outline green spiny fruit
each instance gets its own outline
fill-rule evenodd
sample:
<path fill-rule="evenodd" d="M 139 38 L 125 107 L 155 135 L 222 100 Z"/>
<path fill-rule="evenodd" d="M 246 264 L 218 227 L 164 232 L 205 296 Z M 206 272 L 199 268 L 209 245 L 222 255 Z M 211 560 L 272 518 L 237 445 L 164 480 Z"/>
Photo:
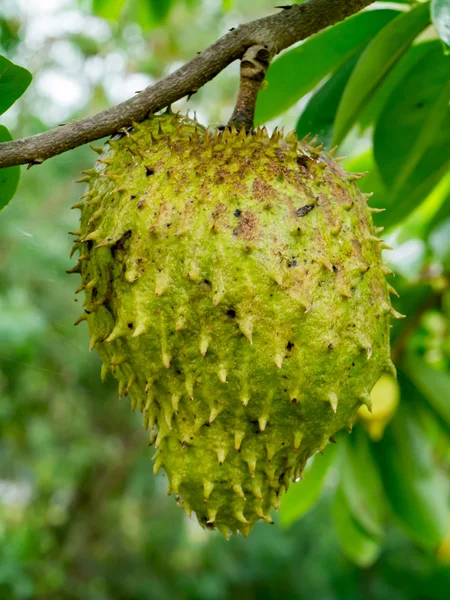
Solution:
<path fill-rule="evenodd" d="M 101 355 L 103 379 L 111 371 L 119 381 L 119 394 L 130 396 L 133 410 L 139 407 L 156 448 L 154 472 L 162 466 L 179 503 L 204 526 L 246 535 L 259 518 L 271 522 L 270 506 L 277 508 L 291 478 L 300 478 L 308 457 L 324 448 L 335 431 L 351 424 L 360 405 L 369 403 L 369 392 L 384 371 L 393 371 L 389 348 L 389 319 L 396 314 L 391 305 L 381 255 L 383 244 L 375 234 L 370 209 L 355 182 L 359 176 L 349 174 L 321 148 L 275 132 L 270 138 L 264 128 L 250 134 L 232 129 L 210 132 L 187 118 L 165 114 L 135 125 L 107 143 L 94 169 L 84 172 L 90 190 L 82 196 L 80 232 L 73 248 L 81 252 L 74 272 L 81 273 L 82 282 L 77 291 L 85 290 L 85 313 L 79 318 L 88 322 L 91 345 Z"/>

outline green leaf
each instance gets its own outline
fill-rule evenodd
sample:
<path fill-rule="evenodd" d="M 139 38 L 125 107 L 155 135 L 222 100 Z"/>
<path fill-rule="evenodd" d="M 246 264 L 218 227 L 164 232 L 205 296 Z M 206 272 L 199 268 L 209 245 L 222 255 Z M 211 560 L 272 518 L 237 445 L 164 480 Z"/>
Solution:
<path fill-rule="evenodd" d="M 411 68 L 390 97 L 388 102 L 379 118 L 374 137 L 374 152 L 381 176 L 390 194 L 390 209 L 386 214 L 387 224 L 392 224 L 399 221 L 415 208 L 429 193 L 447 171 L 450 160 L 448 149 L 450 145 L 450 111 L 449 107 L 450 85 L 449 73 L 450 57 L 443 54 L 439 47 L 434 47 Z"/>
<path fill-rule="evenodd" d="M 328 147 L 331 143 L 334 123 L 338 104 L 353 69 L 359 58 L 361 51 L 356 50 L 343 66 L 335 72 L 321 88 L 313 95 L 297 122 L 296 131 L 300 139 L 309 133 L 318 134 L 321 142 Z"/>
<path fill-rule="evenodd" d="M 443 419 L 450 427 L 450 403 L 449 399 L 450 393 L 450 374 L 430 367 L 421 357 L 414 353 L 410 352 L 406 357 L 402 365 L 408 376 L 432 407 Z"/>
<path fill-rule="evenodd" d="M 371 193 L 373 196 L 369 203 L 371 207 L 384 208 L 389 204 L 389 195 L 380 176 L 379 170 L 375 162 L 372 149 L 370 149 L 365 152 L 357 156 L 352 157 L 344 161 L 343 165 L 348 172 L 368 172 L 368 175 L 357 182 L 358 186 L 363 193 Z M 373 219 L 376 226 L 384 226 L 386 212 L 375 214 Z"/>
<path fill-rule="evenodd" d="M 367 434 L 362 427 L 357 427 L 351 436 L 343 437 L 340 441 L 340 459 L 341 489 L 352 515 L 368 533 L 379 538 L 383 537 L 386 507 L 382 484 L 376 463 L 371 452 L 371 447 Z"/>
<path fill-rule="evenodd" d="M 408 317 L 415 314 L 423 309 L 433 292 L 432 286 L 428 283 L 422 282 L 413 283 L 407 278 L 397 274 L 395 280 L 391 282 L 401 297 L 393 300 L 394 309 Z M 402 336 L 407 336 L 410 325 L 410 318 L 396 320 L 391 331 L 391 345 L 396 347 L 397 341 Z"/>
<path fill-rule="evenodd" d="M 332 511 L 336 530 L 340 544 L 345 554 L 356 564 L 361 567 L 367 567 L 374 563 L 381 551 L 380 541 L 367 533 L 353 517 L 342 489 L 340 486 L 337 491 L 333 502 Z"/>
<path fill-rule="evenodd" d="M 125 4 L 125 0 L 93 0 L 93 13 L 103 18 L 115 21 L 118 21 L 121 15 L 123 8 Z"/>
<path fill-rule="evenodd" d="M 373 95 L 368 101 L 366 106 L 359 115 L 358 120 L 361 130 L 365 129 L 369 126 L 376 124 L 381 113 L 389 98 L 401 81 L 416 62 L 422 58 L 432 48 L 441 45 L 438 40 L 426 41 L 412 45 L 391 70 L 387 75 Z"/>
<path fill-rule="evenodd" d="M 447 254 L 450 258 L 450 237 L 443 239 L 441 245 L 441 232 L 440 228 L 444 223 L 445 219 L 444 215 L 450 216 L 450 207 L 446 206 L 450 195 L 450 170 L 438 183 L 423 202 L 402 222 L 402 229 L 397 237 L 398 245 L 414 238 L 419 238 L 423 240 L 428 240 L 429 245 L 435 253 L 435 257 L 439 259 L 445 258 Z"/>
<path fill-rule="evenodd" d="M 333 144 L 341 143 L 356 121 L 362 109 L 388 73 L 410 46 L 417 35 L 430 23 L 429 4 L 419 4 L 410 11 L 399 15 L 381 30 L 366 48 L 354 70 L 344 91 L 336 116 Z"/>
<path fill-rule="evenodd" d="M 4 113 L 25 91 L 29 85 L 32 79 L 31 73 L 26 69 L 11 62 L 3 56 L 0 56 L 0 114 Z"/>
<path fill-rule="evenodd" d="M 399 13 L 394 10 L 377 10 L 360 13 L 310 38 L 300 45 L 282 55 L 270 65 L 267 74 L 268 88 L 259 93 L 256 109 L 255 122 L 259 124 L 271 119 L 283 112 L 291 106 L 323 80 L 326 76 L 345 63 L 355 50 L 366 45 L 375 34 Z"/>
<path fill-rule="evenodd" d="M 376 456 L 379 463 L 384 486 L 385 493 L 397 522 L 413 540 L 424 547 L 433 550 L 445 539 L 449 525 L 449 506 L 448 501 L 449 483 L 446 477 L 439 470 L 434 460 L 432 448 L 419 422 L 407 402 L 403 398 L 399 409 L 385 433 L 382 441 L 377 445 Z"/>
<path fill-rule="evenodd" d="M 450 45 L 450 4 L 449 0 L 432 0 L 431 5 L 431 14 L 433 23 L 441 39 L 448 49 Z"/>
<path fill-rule="evenodd" d="M 15 166 L 6 168 L 0 169 L 0 211 L 8 204 L 14 195 L 17 188 L 20 177 L 20 166 Z M 12 136 L 6 127 L 0 125 L 0 143 L 3 142 L 12 140 Z"/>
<path fill-rule="evenodd" d="M 397 240 L 400 244 L 405 234 L 405 240 L 415 236 L 424 239 L 433 227 L 450 216 L 450 204 L 447 200 L 450 192 L 450 172 L 442 177 L 426 196 L 420 197 L 420 188 L 412 192 L 411 198 L 414 202 L 417 195 L 419 207 L 403 220 L 404 232 Z M 343 165 L 349 172 L 368 172 L 367 176 L 357 182 L 362 192 L 366 193 L 370 192 L 374 194 L 370 201 L 370 206 L 388 209 L 384 212 L 373 216 L 375 225 L 389 227 L 396 220 L 392 219 L 391 211 L 392 200 L 390 192 L 385 186 L 381 178 L 378 167 L 374 160 L 373 153 L 371 149 L 357 156 L 346 159 Z M 412 311 L 407 303 L 400 309 L 395 308 L 402 314 L 408 314 Z M 393 324 L 393 332 L 405 322 L 403 320 L 397 321 Z M 396 304 L 404 304 L 404 293 L 400 292 L 401 300 L 395 300 Z M 406 291 L 409 291 L 409 285 Z"/>
<path fill-rule="evenodd" d="M 306 468 L 302 481 L 292 484 L 288 491 L 284 497 L 279 511 L 280 523 L 286 527 L 305 514 L 313 505 L 319 497 L 326 474 L 336 455 L 337 451 L 335 445 L 328 445 L 323 454 L 316 454 L 312 460 L 312 464 Z"/>

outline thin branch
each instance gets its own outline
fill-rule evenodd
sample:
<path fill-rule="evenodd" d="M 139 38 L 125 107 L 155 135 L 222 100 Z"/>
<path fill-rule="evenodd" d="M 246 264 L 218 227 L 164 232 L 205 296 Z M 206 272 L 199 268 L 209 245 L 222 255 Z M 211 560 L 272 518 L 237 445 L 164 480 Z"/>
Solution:
<path fill-rule="evenodd" d="M 133 121 L 139 121 L 184 97 L 192 94 L 213 78 L 231 63 L 243 56 L 249 47 L 257 45 L 266 46 L 269 51 L 269 60 L 284 49 L 348 17 L 374 2 L 374 0 L 309 0 L 302 4 L 284 7 L 281 12 L 240 26 L 217 41 L 176 71 L 123 103 L 92 116 L 68 123 L 49 131 L 30 137 L 0 144 L 0 168 L 27 163 L 38 164 L 49 158 L 84 144 L 115 133 L 124 127 L 131 125 Z"/>
<path fill-rule="evenodd" d="M 248 48 L 241 60 L 240 73 L 240 87 L 235 107 L 232 115 L 228 123 L 228 126 L 234 125 L 239 131 L 243 126 L 248 131 L 253 130 L 254 124 L 254 118 L 257 96 L 269 65 L 270 53 L 266 46 L 258 45 Z"/>

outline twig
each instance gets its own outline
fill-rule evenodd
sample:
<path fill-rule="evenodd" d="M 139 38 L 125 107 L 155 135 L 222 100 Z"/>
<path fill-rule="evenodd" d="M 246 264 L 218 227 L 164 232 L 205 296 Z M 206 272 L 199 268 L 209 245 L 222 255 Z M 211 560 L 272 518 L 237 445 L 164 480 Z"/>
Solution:
<path fill-rule="evenodd" d="M 115 133 L 122 128 L 131 125 L 133 121 L 142 121 L 149 115 L 195 92 L 235 60 L 240 59 L 251 46 L 259 45 L 266 46 L 269 53 L 268 61 L 282 50 L 301 40 L 348 17 L 374 2 L 374 0 L 309 0 L 302 4 L 293 6 L 288 10 L 242 25 L 228 33 L 176 71 L 165 78 L 124 102 L 95 115 L 67 123 L 52 130 L 30 137 L 0 144 L 0 168 L 22 164 L 39 164 L 49 158 L 92 141 Z"/>
<path fill-rule="evenodd" d="M 248 48 L 241 60 L 240 73 L 240 87 L 235 107 L 232 115 L 228 123 L 228 126 L 234 125 L 238 129 L 245 127 L 246 131 L 251 131 L 254 126 L 254 118 L 257 96 L 269 65 L 270 53 L 266 46 L 257 45 Z"/>

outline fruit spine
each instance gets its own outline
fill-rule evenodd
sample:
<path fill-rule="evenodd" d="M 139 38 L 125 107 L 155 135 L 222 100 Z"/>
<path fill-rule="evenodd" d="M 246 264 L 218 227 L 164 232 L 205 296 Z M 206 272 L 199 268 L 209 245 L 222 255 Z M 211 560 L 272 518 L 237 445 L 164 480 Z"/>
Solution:
<path fill-rule="evenodd" d="M 179 503 L 206 527 L 247 534 L 259 518 L 271 522 L 270 509 L 277 506 L 292 477 L 300 479 L 308 457 L 324 448 L 335 431 L 351 424 L 359 406 L 370 403 L 369 392 L 384 371 L 393 371 L 389 348 L 389 319 L 397 315 L 391 305 L 381 254 L 384 244 L 377 236 L 366 199 L 354 182 L 361 176 L 347 173 L 322 147 L 276 130 L 270 137 L 264 127 L 249 135 L 243 130 L 210 131 L 184 116 L 162 115 L 133 126 L 101 147 L 95 168 L 82 172 L 89 188 L 75 207 L 81 209 L 81 225 L 73 248 L 81 253 L 72 272 L 81 273 L 82 281 L 77 292 L 85 291 L 85 310 L 78 321 L 87 320 L 91 343 L 103 359 L 102 379 L 111 371 L 119 381 L 119 395 L 129 395 L 133 409 L 142 411 L 151 444 L 155 443 L 154 473 L 163 468 Z"/>

